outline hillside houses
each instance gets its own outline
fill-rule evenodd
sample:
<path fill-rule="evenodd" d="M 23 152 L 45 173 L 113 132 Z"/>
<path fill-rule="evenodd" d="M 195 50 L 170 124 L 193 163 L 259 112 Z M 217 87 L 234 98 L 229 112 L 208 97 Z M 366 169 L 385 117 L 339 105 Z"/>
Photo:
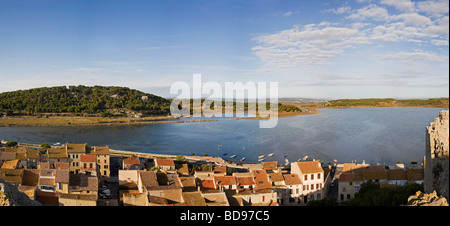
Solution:
<path fill-rule="evenodd" d="M 412 164 L 406 165 L 401 163 L 393 165 L 376 165 L 360 164 L 347 163 L 339 165 L 342 171 L 339 176 L 338 199 L 339 202 L 344 202 L 354 198 L 356 193 L 360 190 L 362 184 L 370 180 L 380 184 L 380 187 L 388 187 L 401 186 L 410 183 L 415 183 L 422 184 L 424 179 L 424 170 L 422 165 Z"/>
<path fill-rule="evenodd" d="M 87 144 L 71 144 L 67 143 L 61 148 L 53 148 L 43 149 L 35 147 L 31 148 L 25 146 L 11 147 L 2 147 L 0 150 L 0 178 L 10 183 L 29 196 L 30 198 L 38 201 L 45 205 L 71 205 L 88 206 L 97 205 L 99 185 L 103 179 L 109 174 L 109 147 L 88 147 Z M 102 160 L 103 168 L 99 168 L 100 161 L 97 160 Z M 98 158 L 99 155 L 108 157 L 103 159 Z M 97 148 L 102 151 L 96 153 Z M 104 170 L 101 175 L 99 169 Z"/>
<path fill-rule="evenodd" d="M 13 185 L 33 199 L 45 205 L 74 206 L 116 205 L 129 206 L 281 206 L 304 205 L 313 200 L 319 200 L 327 197 L 333 175 L 330 166 L 323 167 L 320 161 L 305 161 L 293 162 L 288 166 L 280 166 L 276 161 L 242 164 L 237 169 L 216 157 L 208 157 L 209 162 L 203 158 L 199 160 L 192 158 L 177 158 L 168 156 L 148 157 L 144 155 L 111 153 L 108 146 L 101 147 L 67 143 L 60 148 L 39 149 L 22 146 L 10 148 L 4 147 L 0 148 L 0 178 Z M 335 178 L 339 180 L 336 196 L 339 202 L 344 202 L 354 197 L 363 183 L 372 180 L 385 187 L 400 186 L 409 183 L 423 183 L 423 166 L 415 164 L 376 165 L 346 163 L 337 165 Z"/>

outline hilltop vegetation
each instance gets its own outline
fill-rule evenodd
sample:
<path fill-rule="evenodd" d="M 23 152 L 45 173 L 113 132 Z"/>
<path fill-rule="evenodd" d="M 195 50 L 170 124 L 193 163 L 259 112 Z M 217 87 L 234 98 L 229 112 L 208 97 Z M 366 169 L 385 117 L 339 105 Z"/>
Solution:
<path fill-rule="evenodd" d="M 117 117 L 134 115 L 139 114 L 143 116 L 162 116 L 170 114 L 170 101 L 161 97 L 125 87 L 99 86 L 87 87 L 89 86 L 70 86 L 46 87 L 0 93 L 0 114 L 4 114 L 8 116 L 42 116 L 46 115 L 75 116 L 94 116 L 109 117 L 113 116 Z M 278 108 L 279 112 L 303 112 L 297 107 L 279 103 Z M 222 108 L 232 105 L 234 111 L 247 111 L 249 106 L 247 102 L 244 105 L 244 109 L 236 109 L 237 104 L 233 101 L 222 101 Z M 191 98 L 191 113 L 193 100 Z M 267 110 L 270 103 L 266 103 Z M 202 105 L 204 100 L 202 98 Z"/>
<path fill-rule="evenodd" d="M 376 98 L 370 99 L 341 99 L 329 101 L 324 104 L 325 107 L 445 107 L 449 108 L 449 98 L 435 98 L 424 100 L 418 99 L 414 99 L 398 100 L 391 98 L 382 98 L 384 99 Z"/>
<path fill-rule="evenodd" d="M 134 111 L 142 113 L 145 115 L 165 115 L 169 114 L 169 110 L 170 102 L 164 98 L 125 87 L 99 86 L 90 87 L 79 85 L 81 86 L 71 86 L 47 87 L 0 93 L 0 111 L 8 115 L 35 115 L 41 113 L 86 113 L 91 114 L 100 113 L 104 116 L 109 116 L 118 113 L 122 110 Z"/>

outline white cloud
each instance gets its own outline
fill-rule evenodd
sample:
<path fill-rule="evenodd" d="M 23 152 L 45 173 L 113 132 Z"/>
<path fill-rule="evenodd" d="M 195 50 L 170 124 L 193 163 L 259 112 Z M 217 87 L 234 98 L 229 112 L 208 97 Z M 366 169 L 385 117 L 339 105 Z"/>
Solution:
<path fill-rule="evenodd" d="M 292 12 L 290 11 L 286 12 L 282 15 L 285 17 L 288 17 L 292 15 Z"/>
<path fill-rule="evenodd" d="M 429 0 L 429 1 L 418 2 L 417 5 L 417 9 L 421 12 L 423 12 L 427 14 L 432 16 L 437 17 L 441 16 L 449 12 L 449 1 L 447 0 L 436 0 L 438 1 L 433 0 Z"/>
<path fill-rule="evenodd" d="M 449 45 L 449 41 L 447 40 L 431 40 L 431 43 L 434 45 L 441 46 L 445 45 Z"/>
<path fill-rule="evenodd" d="M 440 62 L 444 61 L 444 57 L 440 56 L 436 54 L 424 52 L 398 52 L 400 53 L 389 54 L 375 55 L 374 58 L 375 60 L 390 61 L 431 61 Z"/>
<path fill-rule="evenodd" d="M 273 34 L 259 36 L 254 39 L 260 44 L 252 49 L 254 54 L 260 58 L 264 63 L 270 66 L 281 67 L 302 67 L 326 63 L 332 59 L 337 55 L 343 53 L 344 49 L 351 47 L 356 44 L 369 42 L 365 37 L 357 35 L 360 33 L 358 29 L 352 28 L 325 26 L 331 24 L 327 23 L 320 23 L 319 25 L 311 24 L 305 26 L 301 29 L 297 28 L 286 30 Z"/>
<path fill-rule="evenodd" d="M 378 21 L 385 21 L 389 20 L 389 15 L 387 10 L 374 4 L 371 4 L 367 6 L 362 8 L 355 11 L 350 15 L 345 18 L 359 20 L 363 20 L 372 19 Z"/>
<path fill-rule="evenodd" d="M 414 3 L 409 0 L 381 0 L 380 3 L 387 5 L 392 6 L 401 11 L 404 12 L 408 13 L 415 12 L 416 8 Z"/>
<path fill-rule="evenodd" d="M 396 20 L 400 20 L 404 22 L 408 25 L 418 26 L 422 26 L 429 25 L 432 23 L 431 19 L 425 16 L 415 13 L 403 13 L 405 14 L 396 15 L 391 17 L 391 19 Z"/>
<path fill-rule="evenodd" d="M 344 7 L 340 7 L 336 9 L 328 9 L 323 11 L 326 12 L 330 12 L 336 14 L 342 14 L 347 13 L 351 11 L 351 7 L 349 6 L 342 6 Z"/>

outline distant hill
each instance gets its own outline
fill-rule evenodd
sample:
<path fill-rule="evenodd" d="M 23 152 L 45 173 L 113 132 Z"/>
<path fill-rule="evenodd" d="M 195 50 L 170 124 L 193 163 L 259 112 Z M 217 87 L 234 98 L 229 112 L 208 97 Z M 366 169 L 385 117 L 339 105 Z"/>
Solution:
<path fill-rule="evenodd" d="M 421 99 L 407 99 L 399 100 L 391 98 L 374 98 L 370 99 L 341 99 L 329 101 L 323 104 L 326 107 L 444 107 L 449 108 L 449 98 L 443 98 Z"/>
<path fill-rule="evenodd" d="M 41 113 L 47 113 L 100 114 L 103 116 L 120 115 L 132 111 L 144 115 L 168 115 L 170 112 L 170 102 L 161 97 L 125 87 L 101 86 L 95 86 L 91 87 L 79 85 L 81 86 L 65 86 L 36 88 L 32 89 L 0 93 L 0 112 L 9 115 L 17 114 L 18 115 L 35 115 Z"/>

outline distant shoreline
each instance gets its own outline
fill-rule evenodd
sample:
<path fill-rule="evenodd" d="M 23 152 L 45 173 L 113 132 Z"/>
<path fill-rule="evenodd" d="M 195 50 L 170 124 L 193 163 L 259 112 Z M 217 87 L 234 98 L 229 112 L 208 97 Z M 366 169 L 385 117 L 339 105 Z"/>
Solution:
<path fill-rule="evenodd" d="M 177 123 L 202 122 L 216 121 L 235 120 L 241 119 L 250 120 L 261 120 L 268 119 L 268 116 L 246 117 L 227 117 L 219 118 L 195 119 L 177 120 L 176 118 L 169 116 L 161 116 L 137 118 L 115 118 L 93 117 L 68 117 L 60 116 L 45 118 L 34 116 L 22 116 L 18 117 L 6 117 L 0 118 L 0 127 L 17 127 L 24 126 L 22 127 L 31 126 L 41 127 L 62 126 L 100 126 L 123 125 L 141 125 L 154 124 Z M 308 107 L 309 112 L 281 112 L 277 114 L 279 118 L 301 115 L 316 114 L 321 112 Z"/>
<path fill-rule="evenodd" d="M 0 118 L 0 127 L 25 127 L 29 126 L 34 127 L 42 127 L 65 126 L 69 127 L 86 126 L 103 126 L 126 125 L 143 125 L 154 124 L 177 123 L 207 122 L 214 121 L 239 120 L 239 119 L 250 120 L 264 120 L 269 119 L 269 116 L 243 117 L 228 117 L 218 118 L 196 119 L 193 116 L 192 119 L 179 120 L 171 116 L 154 116 L 138 118 L 117 118 L 95 117 L 85 117 L 77 116 L 79 117 L 56 116 L 46 118 L 34 116 L 21 116 L 17 117 L 6 117 Z M 360 108 L 404 108 L 413 107 L 436 108 L 449 108 L 449 106 L 323 106 L 315 105 L 307 106 L 294 103 L 289 103 L 289 104 L 300 107 L 308 111 L 296 112 L 278 112 L 278 118 L 282 118 L 303 115 L 308 115 L 322 113 L 317 109 L 322 109 L 326 108 L 335 109 Z"/>

